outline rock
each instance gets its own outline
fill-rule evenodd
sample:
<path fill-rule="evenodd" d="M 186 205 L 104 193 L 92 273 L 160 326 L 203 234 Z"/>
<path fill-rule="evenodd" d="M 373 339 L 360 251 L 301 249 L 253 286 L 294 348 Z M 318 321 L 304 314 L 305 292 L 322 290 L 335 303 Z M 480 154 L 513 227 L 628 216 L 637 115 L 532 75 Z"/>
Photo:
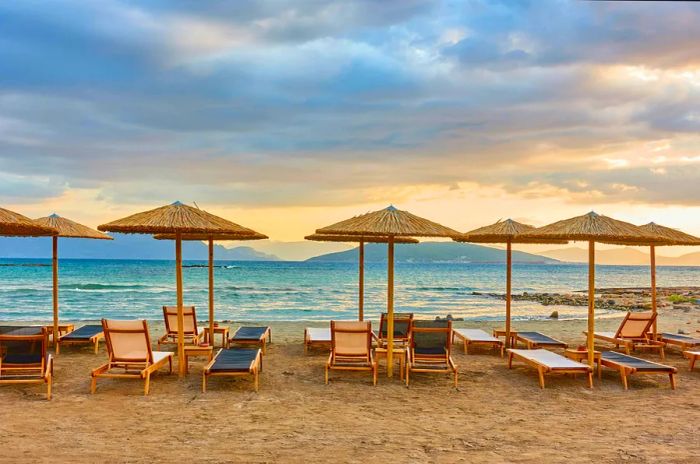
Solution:
<path fill-rule="evenodd" d="M 452 314 L 448 314 L 445 319 L 448 321 L 453 321 L 453 317 Z"/>
<path fill-rule="evenodd" d="M 559 315 L 558 310 L 557 312 L 556 310 L 552 312 L 549 317 L 553 319 L 558 319 Z"/>
<path fill-rule="evenodd" d="M 687 332 L 686 331 L 682 329 L 678 329 L 677 333 L 681 335 L 686 335 L 689 333 Z"/>

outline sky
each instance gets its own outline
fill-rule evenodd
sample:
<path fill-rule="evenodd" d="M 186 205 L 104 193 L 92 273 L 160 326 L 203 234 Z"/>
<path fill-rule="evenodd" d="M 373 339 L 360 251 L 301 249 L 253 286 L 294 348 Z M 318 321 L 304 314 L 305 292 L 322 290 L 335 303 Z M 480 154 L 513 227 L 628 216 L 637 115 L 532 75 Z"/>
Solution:
<path fill-rule="evenodd" d="M 0 206 L 37 218 L 54 212 L 92 226 L 179 200 L 192 204 L 283 241 L 299 240 L 317 228 L 391 204 L 464 232 L 508 217 L 538 226 L 592 211 L 640 224 L 652 221 L 700 235 L 700 5 L 680 2 L 492 1 L 366 0 L 310 1 L 40 1 L 0 2 Z"/>

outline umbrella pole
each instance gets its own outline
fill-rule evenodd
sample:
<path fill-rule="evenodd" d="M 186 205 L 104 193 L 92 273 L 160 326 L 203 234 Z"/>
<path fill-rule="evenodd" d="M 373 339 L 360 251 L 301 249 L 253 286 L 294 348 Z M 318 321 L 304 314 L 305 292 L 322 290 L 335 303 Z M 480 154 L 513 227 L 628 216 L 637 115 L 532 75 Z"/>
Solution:
<path fill-rule="evenodd" d="M 214 343 L 214 267 L 213 269 L 214 261 L 214 245 L 213 238 L 210 237 L 208 245 L 208 256 L 209 264 L 208 268 L 209 288 L 209 335 L 208 340 L 211 347 Z"/>
<path fill-rule="evenodd" d="M 358 306 L 359 310 L 358 319 L 359 321 L 363 321 L 364 317 L 364 241 L 359 241 L 359 255 L 358 259 L 359 267 L 359 283 Z"/>
<path fill-rule="evenodd" d="M 58 345 L 57 340 L 58 342 L 58 236 L 54 235 L 52 238 L 52 270 L 53 292 L 53 342 L 57 350 Z"/>
<path fill-rule="evenodd" d="M 387 304 L 387 377 L 393 377 L 393 359 L 394 337 L 394 237 L 389 235 L 388 242 L 388 265 L 387 269 L 388 273 Z"/>
<path fill-rule="evenodd" d="M 657 311 L 657 297 L 656 274 L 656 269 L 655 246 L 651 244 L 650 249 L 650 257 L 651 279 L 651 305 L 653 314 L 656 315 Z M 653 340 L 656 340 L 657 334 L 657 321 L 655 317 L 652 328 Z"/>
<path fill-rule="evenodd" d="M 594 329 L 595 325 L 594 321 L 595 301 L 595 242 L 591 240 L 589 243 L 589 271 L 588 294 L 588 328 L 587 337 L 588 363 L 592 368 L 594 365 Z"/>
<path fill-rule="evenodd" d="M 182 266 L 182 247 L 181 232 L 176 232 L 176 277 L 177 299 L 177 310 L 178 332 L 178 359 L 179 375 L 180 377 L 184 376 L 185 371 L 184 354 L 184 330 L 183 295 Z"/>
<path fill-rule="evenodd" d="M 506 337 L 505 342 L 506 348 L 510 348 L 511 330 L 511 289 L 512 267 L 512 245 L 511 240 L 507 240 L 507 261 L 506 284 Z"/>

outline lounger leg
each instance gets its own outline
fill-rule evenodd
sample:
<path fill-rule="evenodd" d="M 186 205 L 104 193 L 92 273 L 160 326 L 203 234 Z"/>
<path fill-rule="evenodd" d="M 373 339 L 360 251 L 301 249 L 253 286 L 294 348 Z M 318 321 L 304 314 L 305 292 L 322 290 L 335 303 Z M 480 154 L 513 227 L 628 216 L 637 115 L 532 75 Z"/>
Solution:
<path fill-rule="evenodd" d="M 373 384 L 375 387 L 377 383 L 378 369 L 378 364 L 375 360 L 375 362 L 373 365 Z M 402 372 L 403 374 L 403 371 Z"/>
<path fill-rule="evenodd" d="M 540 367 L 536 370 L 538 370 L 539 380 L 539 382 L 541 389 L 544 389 L 545 387 L 544 372 L 542 368 Z"/>
<path fill-rule="evenodd" d="M 468 344 L 466 339 L 464 339 L 463 346 L 463 350 L 465 354 L 468 354 Z"/>
<path fill-rule="evenodd" d="M 51 373 L 48 377 L 47 382 L 47 400 L 51 400 L 52 396 L 52 376 Z"/>
<path fill-rule="evenodd" d="M 624 388 L 624 390 L 628 390 L 628 384 L 626 371 L 624 367 L 621 367 L 620 370 L 621 377 Z"/>
<path fill-rule="evenodd" d="M 144 386 L 144 396 L 146 396 L 149 394 L 150 384 L 150 372 L 146 374 Z"/>
<path fill-rule="evenodd" d="M 692 371 L 694 369 L 697 357 L 698 356 L 692 356 L 691 354 L 689 369 Z"/>
<path fill-rule="evenodd" d="M 55 353 L 57 356 L 60 352 L 60 344 L 61 343 L 57 342 L 55 344 Z"/>
<path fill-rule="evenodd" d="M 206 372 L 203 372 L 202 375 L 202 392 L 205 393 L 206 391 L 207 383 L 207 379 Z"/>
<path fill-rule="evenodd" d="M 94 394 L 96 390 L 96 386 L 97 378 L 96 376 L 93 376 L 91 382 L 91 394 Z"/>
<path fill-rule="evenodd" d="M 325 369 L 325 384 L 327 385 L 329 382 L 329 368 L 328 364 L 326 364 Z"/>
<path fill-rule="evenodd" d="M 510 352 L 508 354 L 508 368 L 511 369 L 512 369 L 513 354 L 514 353 Z"/>
<path fill-rule="evenodd" d="M 592 371 L 588 373 L 589 388 L 592 389 L 593 389 L 593 373 Z"/>
<path fill-rule="evenodd" d="M 95 343 L 94 350 L 94 354 L 98 354 L 99 346 L 99 340 L 96 340 Z"/>
<path fill-rule="evenodd" d="M 631 355 L 631 350 L 629 345 L 625 345 L 625 351 L 627 355 Z"/>
<path fill-rule="evenodd" d="M 662 361 L 665 360 L 665 350 L 663 346 L 661 346 L 660 349 L 660 356 Z"/>
<path fill-rule="evenodd" d="M 669 374 L 670 382 L 672 390 L 675 390 L 676 388 L 676 381 L 674 372 Z"/>
<path fill-rule="evenodd" d="M 172 356 L 170 356 L 169 358 L 168 356 L 169 368 L 169 374 L 172 374 Z"/>
<path fill-rule="evenodd" d="M 259 374 L 257 368 L 255 368 L 254 371 L 254 384 L 255 392 L 258 392 L 259 388 Z"/>

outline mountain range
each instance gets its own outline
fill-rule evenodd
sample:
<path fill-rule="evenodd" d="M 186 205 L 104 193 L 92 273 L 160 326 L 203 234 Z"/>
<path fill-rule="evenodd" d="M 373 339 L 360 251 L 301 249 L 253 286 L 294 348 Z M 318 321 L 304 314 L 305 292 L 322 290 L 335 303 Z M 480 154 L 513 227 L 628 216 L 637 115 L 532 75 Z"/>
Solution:
<path fill-rule="evenodd" d="M 603 250 L 596 250 L 596 263 L 610 265 L 648 265 L 650 261 L 650 257 L 647 248 L 641 249 L 628 247 Z M 556 249 L 547 251 L 539 252 L 540 255 L 567 262 L 585 263 L 588 262 L 588 250 L 576 247 L 568 247 L 570 248 Z M 700 252 L 694 252 L 676 257 L 672 257 L 660 255 L 659 252 L 663 248 L 657 248 L 656 255 L 656 264 L 667 266 L 700 266 Z"/>

